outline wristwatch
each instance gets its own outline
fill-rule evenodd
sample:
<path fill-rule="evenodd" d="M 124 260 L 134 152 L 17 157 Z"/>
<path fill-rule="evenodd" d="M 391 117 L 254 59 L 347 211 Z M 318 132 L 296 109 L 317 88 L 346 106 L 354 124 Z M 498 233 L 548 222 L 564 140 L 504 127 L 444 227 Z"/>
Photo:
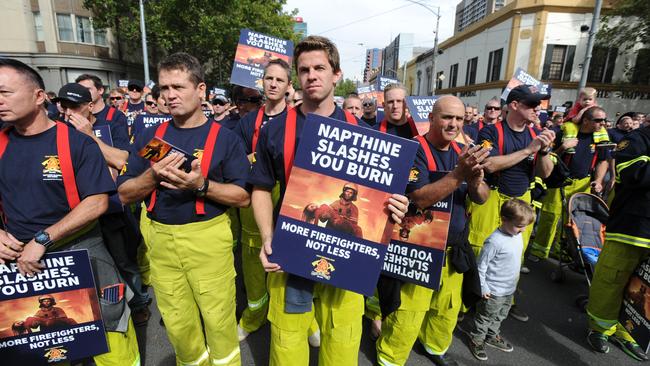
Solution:
<path fill-rule="evenodd" d="M 206 193 L 207 195 L 209 184 L 209 179 L 207 178 L 204 179 L 204 184 L 199 188 L 194 191 L 195 195 L 198 197 L 205 197 Z"/>
<path fill-rule="evenodd" d="M 34 241 L 39 244 L 44 246 L 46 249 L 50 247 L 54 242 L 51 239 L 49 233 L 43 230 L 39 230 L 34 236 Z"/>

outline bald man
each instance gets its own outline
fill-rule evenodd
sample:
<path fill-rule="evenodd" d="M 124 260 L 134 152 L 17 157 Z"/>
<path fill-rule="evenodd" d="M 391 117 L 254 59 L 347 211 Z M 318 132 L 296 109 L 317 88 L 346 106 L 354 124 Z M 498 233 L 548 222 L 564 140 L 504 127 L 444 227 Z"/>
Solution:
<path fill-rule="evenodd" d="M 456 271 L 450 255 L 453 248 L 467 247 L 470 254 L 466 221 L 466 197 L 478 205 L 486 201 L 489 194 L 489 188 L 483 180 L 485 159 L 489 156 L 489 150 L 476 146 L 470 149 L 454 141 L 463 127 L 464 113 L 464 104 L 455 96 L 443 96 L 436 102 L 432 111 L 429 115 L 430 127 L 428 133 L 422 138 L 418 138 L 420 145 L 414 164 L 407 189 L 412 204 L 423 211 L 453 194 L 452 209 L 447 245 L 446 263 L 442 271 L 440 289 L 437 291 L 410 283 L 403 284 L 400 291 L 401 305 L 395 312 L 388 314 L 382 325 L 382 332 L 376 344 L 378 365 L 405 365 L 416 338 L 422 343 L 429 358 L 437 365 L 458 365 L 447 353 L 461 305 L 461 294 L 463 279 L 463 274 Z M 427 156 L 432 156 L 438 171 L 449 173 L 434 181 Z"/>

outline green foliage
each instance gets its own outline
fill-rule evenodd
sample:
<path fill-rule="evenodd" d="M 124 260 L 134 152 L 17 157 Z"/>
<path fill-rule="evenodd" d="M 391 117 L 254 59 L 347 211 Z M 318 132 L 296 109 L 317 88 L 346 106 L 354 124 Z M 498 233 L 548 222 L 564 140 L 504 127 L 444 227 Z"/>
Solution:
<path fill-rule="evenodd" d="M 602 11 L 604 15 L 601 22 L 601 27 L 598 33 L 598 43 L 604 45 L 619 45 L 620 51 L 629 50 L 638 42 L 646 44 L 650 44 L 650 1 L 646 0 L 618 0 L 613 3 L 613 7 Z"/>
<path fill-rule="evenodd" d="M 335 93 L 333 93 L 337 96 L 341 96 L 345 97 L 349 94 L 353 92 L 356 92 L 356 85 L 353 81 L 349 79 L 345 79 L 345 80 L 339 83 L 338 84 L 335 89 Z"/>
<path fill-rule="evenodd" d="M 296 14 L 297 9 L 289 13 L 282 11 L 286 0 L 146 0 L 144 7 L 150 62 L 154 66 L 164 55 L 176 52 L 186 52 L 197 57 L 206 67 L 206 76 L 208 83 L 227 84 L 232 66 L 240 29 L 247 28 L 263 33 L 295 41 L 299 38 L 294 34 L 292 17 Z M 121 58 L 141 53 L 141 39 L 139 17 L 139 2 L 135 0 L 84 0 L 84 6 L 94 13 L 93 21 L 97 27 L 112 28 L 121 42 Z"/>

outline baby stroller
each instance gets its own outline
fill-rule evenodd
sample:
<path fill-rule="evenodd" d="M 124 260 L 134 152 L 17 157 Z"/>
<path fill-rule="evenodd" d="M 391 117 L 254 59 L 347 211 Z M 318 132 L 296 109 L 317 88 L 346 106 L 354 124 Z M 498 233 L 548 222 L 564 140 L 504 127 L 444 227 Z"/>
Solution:
<path fill-rule="evenodd" d="M 564 229 L 566 238 L 563 249 L 571 259 L 570 263 L 559 262 L 558 268 L 551 273 L 551 279 L 555 282 L 562 282 L 565 278 L 564 267 L 569 266 L 584 274 L 587 284 L 591 287 L 591 280 L 598 257 L 604 244 L 605 227 L 609 216 L 608 207 L 606 203 L 596 195 L 585 193 L 576 193 L 570 199 L 563 214 L 568 214 L 568 221 Z M 588 297 L 583 295 L 576 299 L 576 304 L 581 308 L 585 308 Z"/>

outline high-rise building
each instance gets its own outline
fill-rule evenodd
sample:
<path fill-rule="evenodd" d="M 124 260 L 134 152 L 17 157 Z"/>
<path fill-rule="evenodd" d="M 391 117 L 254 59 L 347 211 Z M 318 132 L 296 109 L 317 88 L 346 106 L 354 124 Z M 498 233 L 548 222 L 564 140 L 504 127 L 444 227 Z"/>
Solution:
<path fill-rule="evenodd" d="M 307 24 L 303 19 L 302 17 L 294 17 L 294 25 L 293 29 L 295 34 L 300 34 L 300 38 L 301 40 L 307 36 L 308 35 L 308 31 Z"/>
<path fill-rule="evenodd" d="M 382 54 L 382 50 L 378 48 L 371 49 L 366 49 L 366 61 L 364 69 L 364 76 L 363 81 L 368 82 L 370 75 L 372 71 L 381 67 Z"/>
<path fill-rule="evenodd" d="M 503 8 L 510 0 L 461 0 L 456 7 L 456 12 L 454 34 L 462 31 L 470 25 Z"/>
<path fill-rule="evenodd" d="M 409 33 L 400 33 L 387 47 L 383 49 L 381 60 L 381 70 L 380 74 L 389 77 L 398 78 L 398 69 L 407 61 L 425 52 L 433 46 L 433 36 Z"/>

